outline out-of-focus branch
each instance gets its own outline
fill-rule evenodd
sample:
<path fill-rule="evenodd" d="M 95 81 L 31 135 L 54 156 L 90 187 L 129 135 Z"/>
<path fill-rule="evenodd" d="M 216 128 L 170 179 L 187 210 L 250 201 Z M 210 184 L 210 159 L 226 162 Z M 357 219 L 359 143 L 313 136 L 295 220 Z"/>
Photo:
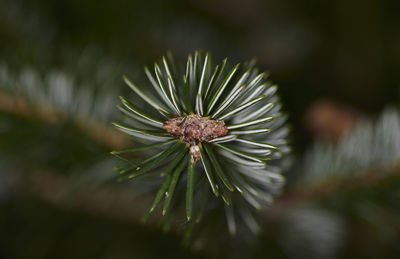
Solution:
<path fill-rule="evenodd" d="M 20 96 L 14 96 L 0 91 L 0 111 L 2 111 L 25 117 L 35 116 L 46 123 L 53 124 L 61 124 L 67 116 L 50 105 L 43 104 L 32 106 L 27 100 Z M 89 118 L 75 118 L 76 126 L 84 133 L 98 142 L 112 149 L 118 149 L 128 147 L 131 142 L 126 136 L 114 130 L 110 127 L 101 123 L 99 123 Z"/>
<path fill-rule="evenodd" d="M 89 215 L 105 217 L 115 220 L 130 222 L 139 223 L 143 215 L 143 212 L 147 210 L 152 198 L 142 195 L 138 195 L 131 191 L 116 185 L 112 186 L 108 185 L 98 186 L 100 185 L 82 185 L 72 184 L 71 180 L 62 175 L 49 172 L 37 172 L 29 176 L 13 182 L 13 188 L 20 195 L 27 195 L 56 207 L 66 210 L 71 210 L 80 211 Z M 160 216 L 155 214 L 151 219 L 160 222 Z"/>
<path fill-rule="evenodd" d="M 273 206 L 266 215 L 266 220 L 277 220 L 289 209 L 296 205 L 321 201 L 323 199 L 338 192 L 343 192 L 366 186 L 371 186 L 388 177 L 396 176 L 400 176 L 400 162 L 385 169 L 379 168 L 360 174 L 343 178 L 337 178 L 327 179 L 311 185 L 304 184 L 295 186 L 290 189 L 280 197 L 276 201 Z"/>
<path fill-rule="evenodd" d="M 152 197 L 144 195 L 139 196 L 132 192 L 118 186 L 103 186 L 71 185 L 71 180 L 64 176 L 58 174 L 46 172 L 32 174 L 32 177 L 26 177 L 22 180 L 14 181 L 13 185 L 13 189 L 62 209 L 81 211 L 90 215 L 98 216 L 135 223 L 139 223 L 146 210 L 148 210 Z M 277 199 L 272 207 L 265 211 L 263 218 L 267 222 L 279 220 L 293 207 L 303 204 L 317 202 L 339 191 L 345 191 L 365 186 L 369 186 L 382 180 L 386 177 L 400 174 L 399 167 L 393 167 L 384 174 L 378 171 L 374 171 L 355 177 L 349 177 L 348 179 L 325 181 L 313 187 L 307 186 L 302 187 L 300 186 L 290 189 L 283 195 Z M 160 213 L 155 212 L 151 218 L 152 222 L 161 223 L 161 218 Z M 158 224 L 147 224 L 154 226 Z"/>

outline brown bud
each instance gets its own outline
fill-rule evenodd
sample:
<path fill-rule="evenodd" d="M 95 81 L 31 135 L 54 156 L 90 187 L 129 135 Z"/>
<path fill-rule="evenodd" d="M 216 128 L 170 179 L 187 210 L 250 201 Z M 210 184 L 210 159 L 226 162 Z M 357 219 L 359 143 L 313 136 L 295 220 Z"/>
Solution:
<path fill-rule="evenodd" d="M 208 141 L 220 137 L 224 136 L 229 132 L 225 125 L 224 121 L 220 120 L 211 120 L 207 118 L 196 115 L 189 115 L 186 117 L 181 117 L 169 119 L 163 124 L 163 128 L 169 133 L 173 136 L 180 137 L 183 141 L 188 142 L 194 141 L 199 142 Z"/>

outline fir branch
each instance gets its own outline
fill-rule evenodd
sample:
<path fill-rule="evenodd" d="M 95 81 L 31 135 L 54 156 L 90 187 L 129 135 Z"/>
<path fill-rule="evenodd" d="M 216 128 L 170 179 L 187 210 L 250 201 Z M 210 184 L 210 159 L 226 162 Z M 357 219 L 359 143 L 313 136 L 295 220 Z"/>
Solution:
<path fill-rule="evenodd" d="M 184 189 L 177 186 L 180 178 L 187 177 L 186 192 L 186 219 L 191 219 L 197 202 L 193 197 L 197 185 L 209 185 L 213 193 L 224 201 L 227 206 L 235 206 L 234 193 L 239 191 L 247 202 L 258 209 L 271 202 L 272 198 L 282 186 L 282 181 L 269 176 L 270 172 L 281 174 L 280 164 L 284 156 L 290 151 L 285 140 L 288 134 L 284 123 L 286 118 L 280 114 L 280 105 L 276 103 L 278 98 L 274 95 L 277 87 L 271 85 L 266 79 L 265 73 L 259 74 L 256 68 L 246 65 L 241 68 L 239 64 L 231 67 L 226 59 L 212 69 L 211 55 L 196 51 L 193 55 L 189 55 L 186 65 L 186 71 L 172 71 L 169 67 L 180 67 L 169 63 L 165 57 L 158 63 L 154 63 L 154 75 L 145 67 L 145 72 L 155 92 L 146 92 L 124 76 L 124 80 L 135 93 L 135 97 L 142 100 L 160 113 L 153 118 L 121 97 L 124 108 L 120 110 L 134 120 L 147 125 L 148 130 L 127 125 L 114 124 L 117 128 L 130 135 L 151 141 L 149 145 L 138 148 L 149 150 L 148 147 L 159 147 L 162 142 L 169 138 L 179 139 L 190 147 L 182 151 L 168 148 L 147 159 L 143 158 L 145 162 L 143 166 L 130 165 L 118 169 L 120 173 L 131 172 L 133 176 L 140 175 L 166 175 L 150 208 L 150 213 L 161 200 L 164 192 L 168 193 L 163 208 L 163 215 L 170 206 L 179 206 L 183 195 L 177 190 Z M 173 157 L 183 156 L 188 155 L 187 163 L 177 165 L 176 170 L 162 171 L 177 162 Z M 254 230 L 255 226 L 249 218 L 252 213 L 242 212 L 250 228 Z M 158 157 L 169 162 L 156 168 L 154 162 Z M 200 181 L 193 174 L 200 174 L 206 177 L 207 181 Z M 228 216 L 230 229 L 234 230 L 232 217 Z M 265 176 L 269 179 L 275 179 L 275 183 L 261 179 Z M 188 167 L 188 175 L 181 171 Z M 255 170 L 253 174 L 247 173 L 248 169 Z M 176 196 L 174 205 L 172 195 Z M 114 154 L 125 152 L 113 151 Z M 160 131 L 161 124 L 164 132 Z M 146 110 L 146 106 L 140 108 Z"/>

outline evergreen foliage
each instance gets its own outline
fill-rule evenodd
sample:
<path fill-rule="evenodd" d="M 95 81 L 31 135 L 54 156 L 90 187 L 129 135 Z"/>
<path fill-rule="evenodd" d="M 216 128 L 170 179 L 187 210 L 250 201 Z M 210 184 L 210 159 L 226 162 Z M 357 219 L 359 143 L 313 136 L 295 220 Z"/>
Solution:
<path fill-rule="evenodd" d="M 0 0 L 0 258 L 326 258 L 399 258 L 400 228 L 399 112 L 398 107 L 398 71 L 400 62 L 398 29 L 400 22 L 399 1 L 332 1 L 328 2 L 264 1 L 128 1 L 122 0 L 48 1 Z M 215 61 L 230 57 L 220 78 L 221 84 L 237 62 L 241 62 L 230 82 L 237 82 L 246 72 L 244 60 L 257 56 L 257 67 L 270 69 L 282 100 L 275 94 L 259 103 L 281 102 L 289 114 L 291 155 L 282 160 L 263 160 L 284 182 L 263 184 L 245 167 L 233 163 L 232 158 L 248 164 L 221 146 L 243 149 L 248 154 L 252 149 L 228 136 L 229 142 L 216 144 L 203 141 L 203 153 L 220 196 L 215 197 L 201 162 L 189 163 L 190 147 L 183 143 L 174 152 L 146 173 L 127 181 L 116 181 L 120 176 L 113 168 L 124 170 L 128 164 L 146 160 L 180 141 L 158 127 L 169 119 L 179 119 L 176 108 L 187 114 L 207 113 L 213 98 L 196 99 L 205 57 L 199 53 L 195 80 L 186 82 L 196 91 L 185 97 L 182 88 L 187 66 L 166 57 L 177 92 L 176 98 L 170 94 L 170 82 L 163 60 L 158 61 L 159 74 L 166 96 L 161 89 L 153 66 L 143 73 L 141 64 L 149 64 L 169 48 L 178 60 L 184 60 L 188 52 L 199 48 L 211 50 Z M 354 119 L 361 114 L 364 119 L 348 130 L 344 138 L 327 143 L 314 137 L 326 133 L 308 134 L 303 118 L 312 103 L 325 98 L 350 107 L 345 113 Z M 223 180 L 234 181 L 238 175 L 247 186 L 258 188 L 274 197 L 274 202 L 258 212 L 237 189 L 231 193 Z M 244 139 L 262 136 L 271 144 L 276 119 L 263 121 L 264 129 L 248 124 L 246 131 L 231 125 L 240 114 L 231 117 L 229 133 L 239 132 Z M 136 94 L 120 79 L 123 74 L 167 112 L 164 116 Z M 111 125 L 112 121 L 154 134 L 147 140 L 119 132 Z M 229 82 L 211 109 L 212 116 L 233 87 Z M 119 95 L 133 105 L 142 117 L 131 111 L 121 101 L 122 112 L 118 113 Z M 340 118 L 331 116 L 330 129 L 341 127 Z M 140 221 L 151 206 L 155 208 L 145 225 Z M 207 65 L 207 79 L 214 73 L 217 62 Z M 184 163 L 174 162 L 173 155 L 184 156 Z M 273 87 L 265 74 L 263 83 L 272 91 Z M 246 90 L 239 87 L 235 93 L 241 96 Z M 125 160 L 110 156 L 110 150 Z M 230 110 L 225 109 L 215 116 L 222 116 Z M 286 123 L 277 109 L 283 128 Z M 161 171 L 169 169 L 171 174 L 160 175 Z M 174 194 L 166 199 L 165 191 Z M 192 69 L 196 59 L 192 54 Z M 230 204 L 226 206 L 222 194 Z M 155 80 L 149 82 L 146 74 Z"/>
<path fill-rule="evenodd" d="M 302 182 L 309 184 L 319 184 L 324 181 L 339 180 L 371 173 L 378 171 L 382 174 L 390 171 L 398 166 L 400 157 L 400 120 L 399 113 L 395 107 L 387 107 L 382 113 L 376 122 L 366 121 L 360 121 L 335 145 L 316 142 L 313 148 L 305 155 Z"/>
<path fill-rule="evenodd" d="M 160 175 L 162 183 L 149 210 L 150 214 L 164 198 L 162 214 L 166 214 L 173 198 L 175 190 L 183 189 L 179 185 L 186 185 L 186 216 L 189 221 L 194 215 L 193 207 L 199 209 L 198 201 L 193 196 L 205 196 L 205 203 L 208 198 L 208 188 L 225 202 L 227 220 L 230 232 L 235 234 L 236 228 L 233 209 L 236 205 L 233 192 L 239 192 L 246 201 L 256 209 L 271 205 L 272 199 L 280 190 L 284 182 L 282 174 L 282 157 L 290 151 L 286 140 L 289 128 L 285 125 L 286 116 L 282 115 L 276 86 L 267 81 L 265 73 L 260 74 L 254 66 L 254 62 L 248 62 L 243 65 L 229 66 L 226 59 L 220 64 L 214 67 L 209 54 L 204 55 L 197 51 L 193 55 L 189 55 L 185 71 L 179 71 L 180 65 L 174 63 L 171 55 L 154 65 L 154 73 L 145 67 L 146 74 L 153 88 L 153 92 L 149 91 L 149 87 L 137 86 L 124 76 L 125 83 L 136 93 L 136 98 L 131 102 L 121 96 L 122 105 L 117 107 L 132 120 L 126 120 L 131 126 L 115 123 L 118 129 L 147 144 L 144 146 L 115 151 L 111 153 L 120 156 L 124 154 L 145 151 L 152 154 L 147 158 L 136 157 L 128 160 L 126 165 L 118 168 L 122 175 L 121 179 L 132 179 L 149 174 Z M 223 135 L 204 140 L 182 136 L 174 136 L 166 132 L 167 121 L 176 124 L 176 128 L 183 124 L 183 128 L 193 127 L 192 131 L 198 130 L 188 122 L 202 117 L 202 133 L 207 132 L 208 123 L 215 123 L 209 133 L 214 134 L 222 127 L 224 131 Z M 135 103 L 138 96 L 154 109 L 150 115 L 142 112 Z M 243 218 L 251 229 L 257 229 L 250 211 Z"/>

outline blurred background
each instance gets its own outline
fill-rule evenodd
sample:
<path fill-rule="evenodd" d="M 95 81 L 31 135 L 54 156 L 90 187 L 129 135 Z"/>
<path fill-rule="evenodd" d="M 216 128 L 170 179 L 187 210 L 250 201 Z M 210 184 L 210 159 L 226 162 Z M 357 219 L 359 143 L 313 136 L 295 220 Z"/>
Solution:
<path fill-rule="evenodd" d="M 400 66 L 400 2 L 395 0 L 309 1 L 279 0 L 161 1 L 93 0 L 0 0 L 0 258 L 320 258 L 400 258 L 400 125 L 399 102 Z M 257 235 L 245 234 L 229 237 L 224 220 L 212 216 L 203 220 L 201 235 L 190 246 L 182 246 L 180 231 L 163 232 L 157 217 L 145 225 L 139 220 L 151 201 L 150 184 L 115 183 L 112 179 L 117 161 L 108 151 L 129 146 L 130 140 L 110 127 L 110 122 L 117 119 L 118 96 L 131 94 L 120 78 L 124 74 L 142 85 L 146 82 L 143 66 L 150 65 L 169 50 L 181 62 L 196 49 L 210 51 L 217 62 L 228 56 L 231 64 L 256 58 L 259 69 L 269 71 L 272 80 L 280 86 L 280 95 L 292 129 L 293 168 L 286 172 L 287 186 L 273 206 L 261 212 L 263 232 Z M 185 222 L 177 222 L 178 230 Z"/>

